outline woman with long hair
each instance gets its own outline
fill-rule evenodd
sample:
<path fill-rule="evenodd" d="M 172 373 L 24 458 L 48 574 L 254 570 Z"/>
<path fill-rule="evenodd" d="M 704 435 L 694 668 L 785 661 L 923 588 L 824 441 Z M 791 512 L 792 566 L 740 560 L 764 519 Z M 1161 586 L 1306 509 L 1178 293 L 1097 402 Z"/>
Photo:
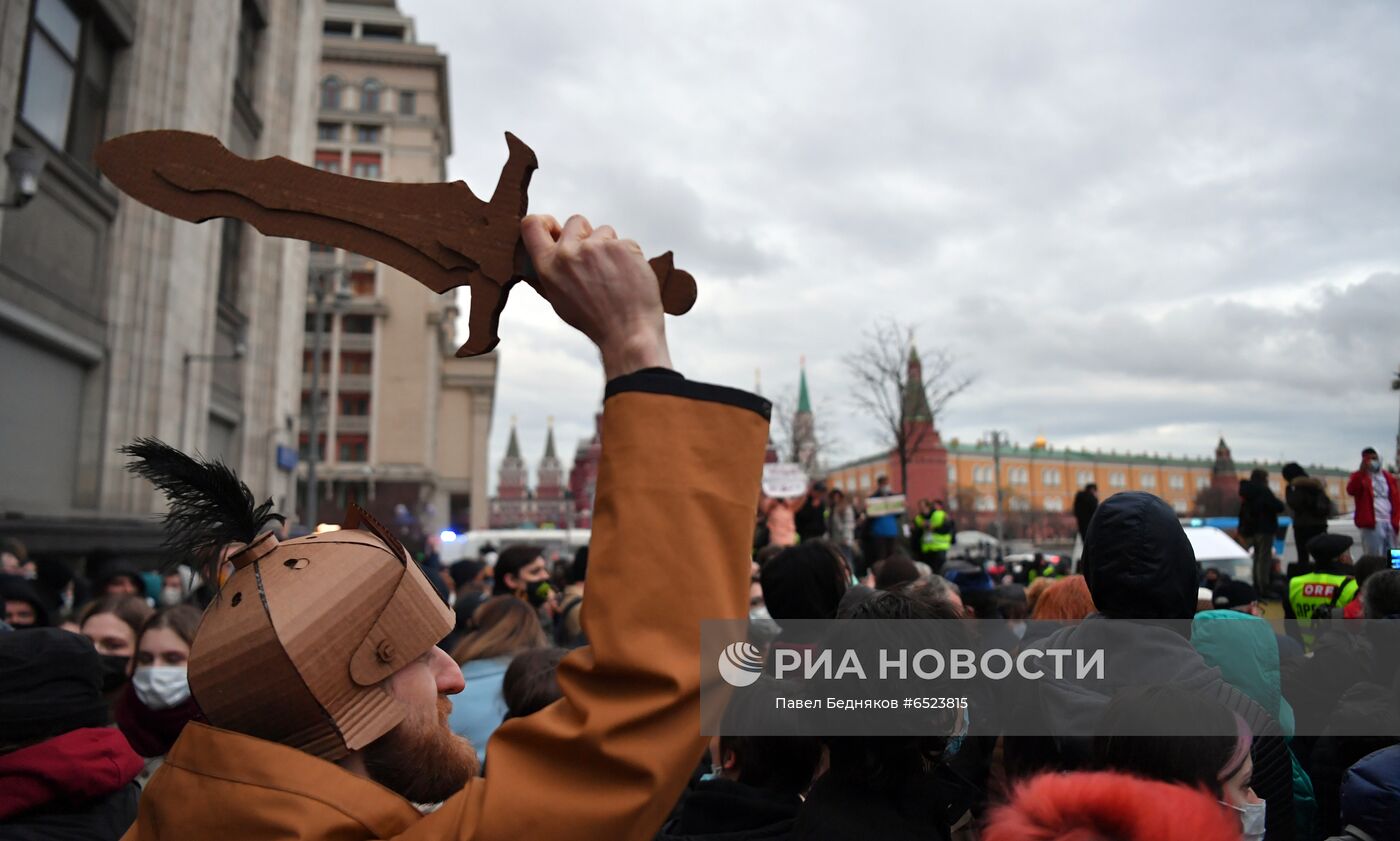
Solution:
<path fill-rule="evenodd" d="M 78 617 L 79 632 L 91 641 L 98 652 L 102 666 L 102 687 L 109 704 L 113 703 L 129 679 L 131 672 L 131 661 L 136 652 L 137 640 L 146 621 L 153 612 L 143 597 L 127 594 L 108 594 L 100 597 L 83 608 Z"/>
<path fill-rule="evenodd" d="M 503 679 L 512 659 L 521 652 L 546 645 L 546 636 L 535 610 L 528 602 L 513 595 L 499 595 L 483 603 L 473 615 L 469 632 L 456 646 L 451 655 L 461 666 L 466 686 L 460 694 L 449 696 L 452 703 L 450 723 L 453 732 L 465 737 L 473 744 L 480 759 L 484 762 L 487 740 L 504 719 L 507 709 L 502 693 Z"/>
<path fill-rule="evenodd" d="M 147 759 L 145 775 L 152 773 L 160 764 L 188 722 L 203 717 L 190 691 L 187 669 L 190 648 L 202 616 L 198 609 L 187 604 L 161 609 L 146 621 L 137 640 L 129 682 L 117 699 L 115 707 L 116 723 L 136 751 Z"/>

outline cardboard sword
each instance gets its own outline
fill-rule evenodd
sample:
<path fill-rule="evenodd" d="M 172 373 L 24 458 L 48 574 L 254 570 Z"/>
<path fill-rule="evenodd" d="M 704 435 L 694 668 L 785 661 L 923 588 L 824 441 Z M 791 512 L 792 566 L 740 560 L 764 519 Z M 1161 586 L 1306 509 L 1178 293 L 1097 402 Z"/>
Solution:
<path fill-rule="evenodd" d="M 499 320 L 512 286 L 522 280 L 534 284 L 538 279 L 521 241 L 520 224 L 528 209 L 528 184 L 538 162 L 532 150 L 512 134 L 505 134 L 509 155 L 490 201 L 481 201 L 462 180 L 450 183 L 393 183 L 362 179 L 323 171 L 279 157 L 251 161 L 232 153 L 213 136 L 170 130 L 133 132 L 104 142 L 95 156 L 101 172 L 130 197 L 166 214 L 195 223 L 222 217 L 242 220 L 266 235 L 300 239 L 351 251 L 399 269 L 438 294 L 464 285 L 470 288 L 468 341 L 456 352 L 458 357 L 485 354 L 497 345 Z M 664 310 L 671 315 L 685 314 L 694 304 L 697 292 L 693 276 L 674 267 L 670 251 L 649 261 L 659 283 Z"/>

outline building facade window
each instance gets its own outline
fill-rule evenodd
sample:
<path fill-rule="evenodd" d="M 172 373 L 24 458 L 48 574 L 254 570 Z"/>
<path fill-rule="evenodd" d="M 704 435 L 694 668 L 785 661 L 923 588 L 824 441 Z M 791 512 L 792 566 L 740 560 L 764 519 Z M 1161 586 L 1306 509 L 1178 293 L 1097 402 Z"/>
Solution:
<path fill-rule="evenodd" d="M 354 353 L 346 352 L 341 354 L 341 373 L 352 375 L 366 375 L 371 373 L 372 367 L 372 356 L 368 353 Z"/>
<path fill-rule="evenodd" d="M 237 64 L 235 74 L 235 92 L 250 103 L 254 101 L 258 47 L 261 31 L 265 25 L 255 3 L 250 0 L 244 0 L 241 7 L 237 48 Z"/>
<path fill-rule="evenodd" d="M 380 154 L 360 153 L 353 153 L 351 157 L 351 175 L 357 178 L 372 179 L 379 179 L 382 175 L 382 160 Z"/>
<path fill-rule="evenodd" d="M 1024 485 L 1029 483 L 1029 469 L 1021 467 L 1013 467 L 1008 470 L 1008 480 L 1011 485 Z"/>
<path fill-rule="evenodd" d="M 361 463 L 367 461 L 368 445 L 368 437 L 363 435 L 337 435 L 337 460 L 344 462 Z"/>
<path fill-rule="evenodd" d="M 324 78 L 321 83 L 320 94 L 320 109 L 325 110 L 340 110 L 342 106 L 342 100 L 343 86 L 341 80 L 337 77 L 332 75 Z"/>
<path fill-rule="evenodd" d="M 1045 469 L 1042 474 L 1042 481 L 1044 485 L 1053 487 L 1061 485 L 1061 473 L 1059 469 Z"/>
<path fill-rule="evenodd" d="M 327 36 L 336 37 L 353 37 L 354 27 L 352 21 L 344 21 L 326 20 L 323 24 L 323 34 Z"/>
<path fill-rule="evenodd" d="M 392 25 L 364 23 L 361 27 L 361 39 L 366 40 L 376 40 L 402 42 L 405 36 L 405 27 Z"/>
<path fill-rule="evenodd" d="M 348 283 L 351 293 L 356 297 L 373 297 L 375 293 L 375 274 L 371 271 L 356 271 L 349 275 Z"/>
<path fill-rule="evenodd" d="M 1127 483 L 1125 474 L 1120 471 L 1115 471 L 1110 473 L 1109 478 L 1109 484 L 1111 487 L 1118 488 L 1126 487 Z"/>
<path fill-rule="evenodd" d="M 314 163 L 315 168 L 322 171 L 336 173 L 342 172 L 342 157 L 340 152 L 327 150 L 319 150 L 315 152 Z"/>
<path fill-rule="evenodd" d="M 360 111 L 368 113 L 377 113 L 380 109 L 380 96 L 382 89 L 381 84 L 374 77 L 364 80 L 361 86 Z"/>
<path fill-rule="evenodd" d="M 370 412 L 370 394 L 340 394 L 339 399 L 340 415 L 357 417 L 368 416 Z"/>
<path fill-rule="evenodd" d="M 25 122 L 53 146 L 68 153 L 73 159 L 89 169 L 93 168 L 93 153 L 103 138 L 111 73 L 113 47 L 101 34 L 95 15 L 84 3 L 80 14 L 67 0 L 35 0 L 28 36 L 23 86 L 20 95 L 20 113 Z"/>
<path fill-rule="evenodd" d="M 302 460 L 311 458 L 311 451 L 309 435 L 302 434 L 299 440 L 299 453 Z M 317 461 L 325 461 L 325 449 L 326 439 L 325 435 L 318 435 L 319 447 L 319 451 L 317 454 Z"/>
<path fill-rule="evenodd" d="M 1185 485 L 1184 478 L 1181 474 L 1170 474 L 1168 478 L 1168 485 L 1170 489 L 1177 490 L 1184 489 Z"/>
<path fill-rule="evenodd" d="M 1178 514 L 1186 514 L 1188 511 L 1188 504 L 1183 500 L 1178 500 L 1173 501 L 1173 509 Z"/>
<path fill-rule="evenodd" d="M 1094 475 L 1092 471 L 1082 470 L 1077 472 L 1077 484 L 1081 487 L 1094 483 Z"/>
<path fill-rule="evenodd" d="M 1155 488 L 1156 484 L 1156 474 L 1146 473 L 1141 475 L 1139 480 L 1141 488 L 1146 489 Z"/>
<path fill-rule="evenodd" d="M 1009 499 L 1008 506 L 1011 511 L 1021 512 L 1025 512 L 1031 509 L 1030 501 L 1024 497 L 1016 496 Z"/>
<path fill-rule="evenodd" d="M 1195 489 L 1200 490 L 1209 487 L 1210 483 L 1209 477 L 1205 476 L 1198 476 L 1195 480 Z"/>
<path fill-rule="evenodd" d="M 351 334 L 369 334 L 373 332 L 374 320 L 374 316 L 357 314 L 344 316 L 342 320 L 342 328 L 343 332 Z"/>
<path fill-rule="evenodd" d="M 362 125 L 355 125 L 356 142 L 362 144 L 377 144 L 381 141 L 382 131 L 381 127 L 373 125 Z"/>
<path fill-rule="evenodd" d="M 243 238 L 243 221 L 225 217 L 222 228 L 218 281 L 218 300 L 223 304 L 236 308 L 238 304 L 240 267 L 241 263 Z"/>
<path fill-rule="evenodd" d="M 994 496 L 982 495 L 977 498 L 975 505 L 975 510 L 982 512 L 987 512 L 996 510 L 996 500 Z"/>
<path fill-rule="evenodd" d="M 398 96 L 398 114 L 405 116 L 412 116 L 416 114 L 416 92 L 408 90 L 400 90 Z"/>
<path fill-rule="evenodd" d="M 956 464 L 949 464 L 948 469 L 948 481 L 951 483 L 956 483 L 958 474 Z"/>
<path fill-rule="evenodd" d="M 340 141 L 342 133 L 342 124 L 331 122 L 318 122 L 317 133 L 318 140 L 323 141 L 336 142 Z"/>
<path fill-rule="evenodd" d="M 1044 510 L 1052 512 L 1062 512 L 1064 509 L 1064 501 L 1062 497 L 1056 496 L 1045 497 L 1044 504 Z"/>

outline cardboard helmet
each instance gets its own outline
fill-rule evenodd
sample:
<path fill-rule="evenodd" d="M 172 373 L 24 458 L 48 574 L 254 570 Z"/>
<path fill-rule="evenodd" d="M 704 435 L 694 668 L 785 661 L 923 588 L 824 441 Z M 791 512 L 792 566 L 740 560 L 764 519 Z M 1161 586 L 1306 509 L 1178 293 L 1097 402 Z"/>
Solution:
<path fill-rule="evenodd" d="M 399 724 L 407 711 L 382 685 L 390 675 L 424 655 L 454 628 L 454 616 L 397 538 L 357 507 L 352 506 L 343 529 L 280 542 L 272 532 L 263 532 L 230 558 L 235 570 L 206 611 L 190 651 L 189 673 L 190 690 L 210 724 L 290 746 L 333 762 L 373 742 Z"/>

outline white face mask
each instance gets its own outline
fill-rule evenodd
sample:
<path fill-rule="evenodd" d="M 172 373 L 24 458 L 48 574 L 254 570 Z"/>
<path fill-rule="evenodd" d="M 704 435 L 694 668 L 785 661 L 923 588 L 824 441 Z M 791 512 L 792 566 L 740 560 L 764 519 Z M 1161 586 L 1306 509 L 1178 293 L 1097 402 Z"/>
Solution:
<path fill-rule="evenodd" d="M 183 591 L 179 588 L 166 587 L 162 589 L 159 600 L 163 606 L 173 606 L 181 604 L 184 599 Z"/>
<path fill-rule="evenodd" d="M 1220 801 L 1224 805 L 1240 814 L 1243 841 L 1259 841 L 1264 837 L 1266 822 L 1266 802 L 1262 800 L 1255 803 L 1248 803 L 1243 806 L 1238 806 Z"/>
<path fill-rule="evenodd" d="M 186 668 L 177 666 L 147 666 L 136 669 L 132 678 L 133 688 L 140 702 L 152 710 L 160 710 L 174 707 L 186 701 L 191 695 Z"/>

